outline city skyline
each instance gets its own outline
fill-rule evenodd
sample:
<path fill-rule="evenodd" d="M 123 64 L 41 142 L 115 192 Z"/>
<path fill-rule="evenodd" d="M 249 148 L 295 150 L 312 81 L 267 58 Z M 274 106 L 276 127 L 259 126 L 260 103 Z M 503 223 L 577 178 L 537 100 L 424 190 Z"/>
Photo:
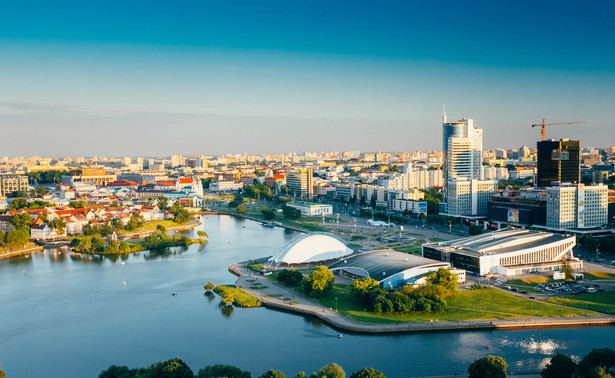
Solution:
<path fill-rule="evenodd" d="M 529 126 L 544 117 L 552 121 L 586 121 L 583 125 L 548 127 L 547 138 L 581 139 L 581 146 L 606 147 L 614 143 L 615 53 L 609 48 L 615 34 L 609 20 L 613 5 L 606 3 L 585 5 L 580 9 L 575 2 L 521 2 L 506 6 L 486 2 L 471 8 L 452 2 L 425 4 L 349 2 L 272 3 L 216 3 L 186 2 L 174 7 L 158 2 L 88 4 L 35 2 L 31 5 L 7 4 L 7 17 L 0 25 L 0 83 L 4 90 L 0 98 L 0 150 L 7 156 L 101 156 L 157 156 L 173 154 L 274 153 L 339 150 L 382 151 L 439 150 L 442 106 L 445 102 L 449 121 L 471 117 L 484 132 L 484 148 L 516 148 L 524 144 L 533 148 L 540 137 L 539 130 Z"/>

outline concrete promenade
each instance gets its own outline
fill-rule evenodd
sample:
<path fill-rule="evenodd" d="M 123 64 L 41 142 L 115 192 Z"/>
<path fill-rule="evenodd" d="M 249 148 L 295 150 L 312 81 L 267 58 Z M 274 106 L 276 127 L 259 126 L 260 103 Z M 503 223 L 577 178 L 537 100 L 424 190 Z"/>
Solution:
<path fill-rule="evenodd" d="M 368 334 L 381 333 L 404 333 L 446 331 L 495 330 L 523 329 L 532 328 L 548 328 L 602 326 L 610 326 L 615 325 L 615 317 L 608 315 L 603 315 L 588 317 L 534 318 L 530 318 L 506 320 L 485 320 L 450 322 L 408 323 L 382 324 L 369 324 L 359 323 L 345 317 L 332 309 L 325 307 L 310 299 L 299 295 L 293 291 L 249 270 L 240 263 L 229 265 L 229 271 L 239 277 L 234 284 L 263 301 L 264 306 L 296 313 L 315 316 L 339 331 Z M 254 286 L 252 280 L 260 282 L 268 288 L 255 290 L 249 288 Z M 281 300 L 285 297 L 291 300 Z"/>
<path fill-rule="evenodd" d="M 5 258 L 26 254 L 37 251 L 43 250 L 45 248 L 41 246 L 30 246 L 32 247 L 20 248 L 22 249 L 17 249 L 6 251 L 0 253 L 0 259 Z"/>

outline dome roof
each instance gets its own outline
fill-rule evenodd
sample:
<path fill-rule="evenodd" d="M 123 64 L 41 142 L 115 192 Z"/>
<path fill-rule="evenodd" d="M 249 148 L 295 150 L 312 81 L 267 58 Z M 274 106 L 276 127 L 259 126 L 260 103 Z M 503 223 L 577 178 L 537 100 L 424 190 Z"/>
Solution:
<path fill-rule="evenodd" d="M 318 232 L 304 234 L 294 240 L 284 247 L 280 253 L 270 258 L 268 262 L 268 266 L 278 266 L 282 263 L 289 264 L 294 264 L 324 261 L 343 257 L 352 254 L 353 250 L 348 247 L 342 240 L 333 234 Z"/>

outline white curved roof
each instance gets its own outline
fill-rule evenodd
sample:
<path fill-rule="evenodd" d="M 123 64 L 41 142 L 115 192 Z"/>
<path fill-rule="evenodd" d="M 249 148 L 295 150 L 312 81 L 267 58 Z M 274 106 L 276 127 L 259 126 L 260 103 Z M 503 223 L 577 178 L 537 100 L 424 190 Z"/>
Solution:
<path fill-rule="evenodd" d="M 278 266 L 282 263 L 291 264 L 305 263 L 323 261 L 347 256 L 353 253 L 353 250 L 348 247 L 343 241 L 336 236 L 328 233 L 316 232 L 304 234 L 294 240 L 282 249 L 280 253 L 270 258 L 268 262 L 269 266 Z"/>

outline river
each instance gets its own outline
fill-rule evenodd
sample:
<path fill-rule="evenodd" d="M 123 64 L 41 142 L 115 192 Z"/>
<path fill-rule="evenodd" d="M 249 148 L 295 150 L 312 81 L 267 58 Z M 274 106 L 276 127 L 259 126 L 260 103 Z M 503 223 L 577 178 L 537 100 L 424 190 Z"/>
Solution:
<path fill-rule="evenodd" d="M 203 216 L 203 225 L 187 232 L 189 237 L 202 229 L 210 235 L 207 246 L 192 245 L 186 249 L 175 248 L 162 252 L 146 252 L 114 258 L 73 256 L 61 250 L 47 250 L 24 257 L 0 260 L 0 363 L 8 377 L 94 377 L 112 364 L 143 368 L 153 362 L 180 356 L 196 372 L 207 365 L 216 363 L 231 364 L 250 371 L 256 376 L 273 367 L 292 377 L 299 371 L 310 373 L 330 362 L 339 363 L 348 374 L 363 367 L 371 366 L 384 372 L 387 377 L 396 377 L 463 374 L 471 361 L 489 354 L 501 356 L 508 362 L 508 372 L 536 371 L 556 351 L 582 357 L 595 347 L 615 347 L 615 328 L 596 328 L 502 331 L 457 332 L 384 336 L 350 335 L 337 339 L 338 332 L 314 319 L 262 308 L 250 309 L 235 308 L 228 314 L 219 308 L 220 297 L 205 297 L 203 286 L 209 279 L 216 283 L 234 283 L 235 277 L 226 270 L 229 263 L 272 255 L 298 234 L 279 228 L 265 228 L 256 222 L 225 216 Z"/>

